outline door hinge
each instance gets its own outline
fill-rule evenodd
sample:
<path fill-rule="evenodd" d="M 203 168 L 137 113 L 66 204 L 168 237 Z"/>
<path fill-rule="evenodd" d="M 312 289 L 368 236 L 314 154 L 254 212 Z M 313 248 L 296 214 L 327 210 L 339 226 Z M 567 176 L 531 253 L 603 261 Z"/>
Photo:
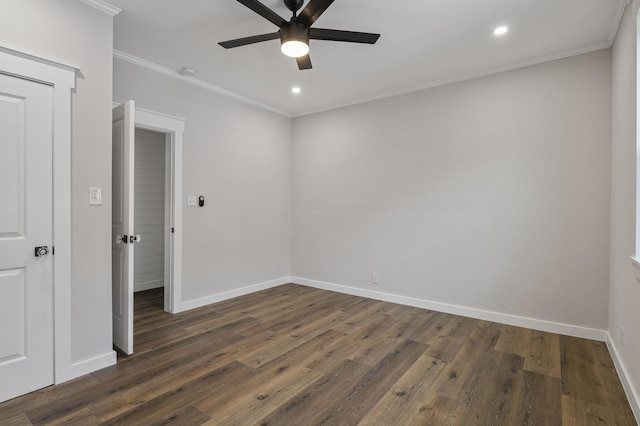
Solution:
<path fill-rule="evenodd" d="M 52 246 L 52 255 L 55 255 L 55 248 L 56 247 Z"/>

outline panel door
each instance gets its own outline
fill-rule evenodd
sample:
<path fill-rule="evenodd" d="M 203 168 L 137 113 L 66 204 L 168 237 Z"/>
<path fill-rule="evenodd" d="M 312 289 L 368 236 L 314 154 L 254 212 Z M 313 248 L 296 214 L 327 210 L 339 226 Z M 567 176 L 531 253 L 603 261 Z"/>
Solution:
<path fill-rule="evenodd" d="M 114 344 L 126 354 L 133 354 L 134 253 L 134 242 L 129 238 L 133 236 L 134 226 L 134 167 L 135 107 L 133 101 L 129 101 L 113 109 L 112 150 L 113 207 L 112 216 L 112 279 L 113 333 Z"/>
<path fill-rule="evenodd" d="M 40 246 L 52 250 L 52 209 L 53 91 L 51 86 L 0 73 L 0 402 L 52 384 L 54 379 L 53 326 L 53 262 L 51 253 L 36 258 L 34 248 Z"/>

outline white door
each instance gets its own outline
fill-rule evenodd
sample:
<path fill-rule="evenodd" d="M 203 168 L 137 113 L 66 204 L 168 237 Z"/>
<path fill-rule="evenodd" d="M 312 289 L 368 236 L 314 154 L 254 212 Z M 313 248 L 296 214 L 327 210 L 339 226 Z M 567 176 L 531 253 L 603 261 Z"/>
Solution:
<path fill-rule="evenodd" d="M 112 216 L 112 278 L 113 334 L 114 344 L 126 354 L 133 354 L 134 250 L 134 164 L 135 107 L 133 101 L 129 101 L 113 109 L 112 158 L 113 209 Z"/>
<path fill-rule="evenodd" d="M 35 247 L 52 248 L 52 197 L 53 87 L 20 78 L 0 74 L 0 402 L 31 391 L 53 384 L 53 282 L 51 253 L 36 258 Z"/>

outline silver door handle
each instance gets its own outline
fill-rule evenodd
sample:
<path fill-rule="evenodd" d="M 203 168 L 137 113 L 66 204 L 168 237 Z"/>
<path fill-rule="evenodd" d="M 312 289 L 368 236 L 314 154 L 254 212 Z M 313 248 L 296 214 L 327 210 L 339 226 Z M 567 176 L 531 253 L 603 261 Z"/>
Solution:
<path fill-rule="evenodd" d="M 116 244 L 120 244 L 122 243 L 126 244 L 130 242 L 132 243 L 135 242 L 141 242 L 141 238 L 140 234 L 136 234 L 136 235 L 129 236 L 125 235 L 124 236 L 118 235 L 116 235 L 115 240 Z"/>
<path fill-rule="evenodd" d="M 48 246 L 38 246 L 40 247 L 35 247 L 35 257 L 44 258 L 48 255 L 49 251 Z"/>

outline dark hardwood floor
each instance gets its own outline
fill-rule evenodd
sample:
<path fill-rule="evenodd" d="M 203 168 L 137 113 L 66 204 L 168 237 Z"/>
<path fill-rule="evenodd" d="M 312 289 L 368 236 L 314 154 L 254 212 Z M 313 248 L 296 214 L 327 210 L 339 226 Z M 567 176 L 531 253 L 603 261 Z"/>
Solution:
<path fill-rule="evenodd" d="M 0 404 L 0 425 L 76 424 L 151 425 L 309 425 L 322 424 L 345 425 L 589 425 L 593 424 L 636 425 L 605 343 L 540 332 L 289 284 L 172 316 L 162 311 L 162 293 L 154 290 L 137 294 L 135 313 L 135 355 L 118 357 L 118 365 Z"/>

